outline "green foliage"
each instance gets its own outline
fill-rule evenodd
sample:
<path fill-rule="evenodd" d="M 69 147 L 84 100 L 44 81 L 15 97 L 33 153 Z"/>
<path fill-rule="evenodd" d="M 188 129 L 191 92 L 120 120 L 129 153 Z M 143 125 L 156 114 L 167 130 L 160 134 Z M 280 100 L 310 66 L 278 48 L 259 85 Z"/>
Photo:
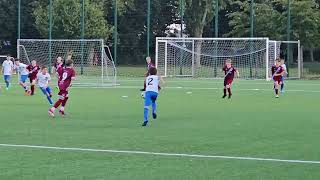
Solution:
<path fill-rule="evenodd" d="M 52 32 L 53 38 L 81 38 L 81 30 L 80 26 L 81 22 L 81 4 L 79 0 L 54 0 L 53 3 L 53 26 Z M 85 1 L 85 38 L 100 38 L 107 39 L 110 35 L 112 31 L 112 27 L 108 24 L 104 17 L 103 4 L 101 3 L 90 1 Z M 42 37 L 48 37 L 49 17 L 48 11 L 49 7 L 48 5 L 44 6 L 40 6 L 35 9 L 34 14 L 36 20 L 35 24 Z"/>
<path fill-rule="evenodd" d="M 215 1 L 213 0 L 185 0 L 185 12 L 187 28 L 188 33 L 193 37 L 202 37 L 204 28 L 210 22 L 211 22 L 214 16 L 215 5 Z M 223 9 L 226 8 L 227 4 L 231 2 L 231 0 L 219 0 L 219 9 Z"/>
<path fill-rule="evenodd" d="M 254 5 L 255 16 L 254 17 L 254 36 L 261 37 L 270 37 L 271 39 L 284 40 L 286 39 L 287 17 L 287 0 L 271 0 L 267 1 L 256 2 Z M 301 40 L 302 44 L 308 47 L 313 46 L 311 47 L 319 46 L 320 36 L 320 12 L 318 8 L 320 6 L 313 0 L 302 0 L 300 1 L 292 1 L 291 8 L 291 27 L 293 38 L 297 40 Z M 228 16 L 230 18 L 229 25 L 233 27 L 232 31 L 226 34 L 227 36 L 232 37 L 242 37 L 249 36 L 249 30 L 250 26 L 249 24 L 250 4 L 246 1 L 236 1 L 234 4 L 240 8 L 236 11 L 229 13 Z"/>

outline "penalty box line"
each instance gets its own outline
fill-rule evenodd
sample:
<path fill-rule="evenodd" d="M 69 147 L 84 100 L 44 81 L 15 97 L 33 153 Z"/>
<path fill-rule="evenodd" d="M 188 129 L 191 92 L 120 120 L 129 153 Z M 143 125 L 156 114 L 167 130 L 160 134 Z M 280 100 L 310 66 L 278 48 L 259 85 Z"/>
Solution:
<path fill-rule="evenodd" d="M 175 153 L 165 153 L 157 152 L 139 151 L 121 150 L 99 149 L 83 148 L 61 147 L 49 146 L 29 145 L 7 144 L 0 144 L 0 147 L 13 148 L 22 148 L 37 149 L 52 150 L 63 151 L 84 152 L 93 152 L 108 153 L 125 154 L 129 154 L 134 155 L 132 154 L 144 155 L 157 156 L 178 157 L 196 158 L 213 159 L 228 159 L 233 160 L 254 161 L 279 162 L 285 163 L 302 164 L 319 164 L 320 166 L 320 161 L 298 160 L 277 159 L 271 158 L 246 157 L 234 156 L 212 155 L 191 154 Z"/>

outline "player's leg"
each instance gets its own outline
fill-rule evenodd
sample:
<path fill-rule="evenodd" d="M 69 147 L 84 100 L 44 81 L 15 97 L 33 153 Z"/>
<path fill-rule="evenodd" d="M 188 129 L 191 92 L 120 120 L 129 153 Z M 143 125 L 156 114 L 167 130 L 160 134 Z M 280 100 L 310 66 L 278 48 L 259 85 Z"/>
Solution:
<path fill-rule="evenodd" d="M 284 83 L 285 79 L 284 76 L 282 76 L 281 81 L 281 93 L 284 93 Z"/>
<path fill-rule="evenodd" d="M 34 95 L 35 87 L 35 83 L 36 83 L 35 79 L 30 77 L 31 91 L 31 95 Z"/>
<path fill-rule="evenodd" d="M 28 88 L 26 84 L 26 81 L 28 77 L 27 75 L 21 75 L 20 78 L 20 82 L 19 83 L 23 88 L 25 92 L 25 95 L 29 95 L 28 90 Z"/>
<path fill-rule="evenodd" d="M 157 106 L 156 102 L 158 94 L 154 92 L 151 97 L 152 105 L 151 103 L 152 107 L 152 113 L 153 119 L 156 119 L 157 117 L 157 112 L 156 114 L 157 110 Z"/>
<path fill-rule="evenodd" d="M 222 97 L 223 98 L 225 98 L 227 95 L 227 89 L 226 85 L 227 87 L 227 82 L 225 78 L 224 81 L 224 86 L 223 93 L 224 93 Z"/>
<path fill-rule="evenodd" d="M 50 87 L 49 86 L 45 89 L 49 96 L 52 97 L 52 91 Z"/>
<path fill-rule="evenodd" d="M 59 112 L 60 114 L 64 116 L 65 114 L 65 107 L 69 97 L 68 98 L 68 93 L 67 93 L 63 101 L 62 100 L 61 106 Z"/>
<path fill-rule="evenodd" d="M 4 79 L 6 86 L 6 90 L 8 90 L 9 89 L 11 76 L 9 75 L 4 75 Z"/>
<path fill-rule="evenodd" d="M 146 126 L 148 122 L 148 119 L 149 107 L 152 103 L 151 96 L 151 92 L 146 92 L 145 96 L 144 109 L 144 121 L 142 125 L 142 126 Z"/>
<path fill-rule="evenodd" d="M 276 97 L 277 99 L 279 96 L 279 81 L 275 81 L 274 84 L 275 90 L 274 88 Z"/>
<path fill-rule="evenodd" d="M 47 98 L 48 101 L 50 105 L 53 105 L 53 102 L 50 95 L 47 91 L 46 88 L 40 87 L 40 89 Z"/>
<path fill-rule="evenodd" d="M 66 91 L 64 90 L 60 90 L 58 94 L 59 98 L 58 99 L 54 105 L 54 106 L 50 108 L 48 112 L 49 114 L 50 115 L 54 117 L 54 113 L 57 108 L 61 105 L 65 97 Z"/>
<path fill-rule="evenodd" d="M 231 83 L 228 83 L 226 87 L 228 92 L 228 98 L 230 99 L 232 95 L 231 88 Z"/>

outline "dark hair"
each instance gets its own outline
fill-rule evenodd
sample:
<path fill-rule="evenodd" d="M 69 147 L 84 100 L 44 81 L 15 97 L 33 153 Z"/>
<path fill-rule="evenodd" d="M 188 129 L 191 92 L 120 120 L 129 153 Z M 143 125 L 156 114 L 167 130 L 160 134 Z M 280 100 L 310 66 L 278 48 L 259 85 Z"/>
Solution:
<path fill-rule="evenodd" d="M 42 66 L 41 70 L 42 68 L 42 70 L 48 68 L 46 66 Z"/>
<path fill-rule="evenodd" d="M 19 61 L 20 63 L 20 59 L 18 58 L 16 58 L 15 61 Z"/>
<path fill-rule="evenodd" d="M 157 75 L 157 69 L 155 67 L 151 67 L 149 70 L 149 74 L 152 75 Z"/>
<path fill-rule="evenodd" d="M 71 60 L 67 60 L 65 63 L 66 68 L 67 67 L 70 67 L 73 63 L 73 61 Z"/>

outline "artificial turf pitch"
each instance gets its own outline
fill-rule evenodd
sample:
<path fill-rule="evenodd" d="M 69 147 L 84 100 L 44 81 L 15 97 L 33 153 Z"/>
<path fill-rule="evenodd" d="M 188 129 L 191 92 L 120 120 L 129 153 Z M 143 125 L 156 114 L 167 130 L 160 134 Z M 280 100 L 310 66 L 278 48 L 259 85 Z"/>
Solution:
<path fill-rule="evenodd" d="M 156 180 L 160 179 L 205 180 L 320 180 L 320 120 L 319 115 L 320 87 L 319 81 L 287 81 L 285 94 L 278 99 L 274 98 L 271 82 L 237 80 L 234 85 L 232 99 L 222 99 L 221 80 L 211 80 L 168 79 L 158 99 L 158 120 L 150 120 L 148 127 L 141 127 L 143 116 L 143 102 L 139 90 L 143 80 L 133 79 L 129 80 L 120 80 L 118 88 L 73 88 L 66 108 L 67 116 L 52 118 L 48 116 L 47 111 L 49 107 L 44 97 L 38 89 L 34 97 L 24 97 L 20 87 L 14 86 L 7 92 L 2 87 L 0 97 L 0 144 L 18 145 L 31 145 L 67 148 L 77 148 L 99 150 L 110 150 L 116 152 L 56 149 L 45 149 L 34 147 L 12 147 L 0 145 L 0 180 L 20 179 L 29 180 L 67 180 L 91 179 L 124 180 Z M 303 163 L 271 161 L 264 161 L 264 159 L 301 160 L 315 163 Z M 230 156 L 260 158 L 263 160 L 233 159 L 225 158 Z M 205 155 L 202 157 L 189 157 L 182 154 Z M 166 155 L 155 155 L 148 152 L 169 153 Z M 135 155 L 134 151 L 143 151 L 148 153 Z M 210 156 L 224 156 L 219 158 Z"/>

